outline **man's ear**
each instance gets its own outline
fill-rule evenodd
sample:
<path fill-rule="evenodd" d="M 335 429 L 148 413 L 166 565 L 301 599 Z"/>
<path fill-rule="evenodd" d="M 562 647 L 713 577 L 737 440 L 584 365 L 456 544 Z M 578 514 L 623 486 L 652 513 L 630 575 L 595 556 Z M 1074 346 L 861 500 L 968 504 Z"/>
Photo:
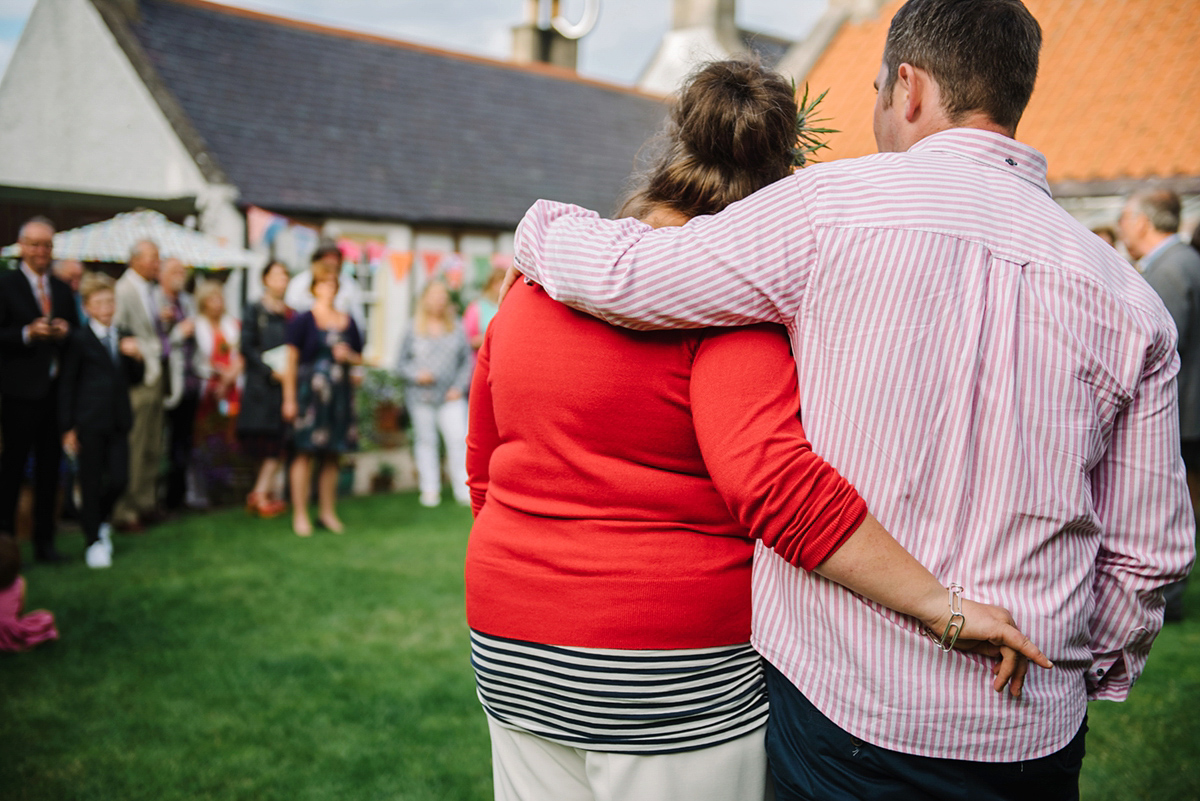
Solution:
<path fill-rule="evenodd" d="M 928 77 L 926 73 L 907 63 L 903 63 L 898 66 L 896 85 L 900 92 L 900 96 L 892 101 L 901 103 L 904 119 L 910 123 L 914 122 L 920 114 L 923 104 L 926 100 Z"/>

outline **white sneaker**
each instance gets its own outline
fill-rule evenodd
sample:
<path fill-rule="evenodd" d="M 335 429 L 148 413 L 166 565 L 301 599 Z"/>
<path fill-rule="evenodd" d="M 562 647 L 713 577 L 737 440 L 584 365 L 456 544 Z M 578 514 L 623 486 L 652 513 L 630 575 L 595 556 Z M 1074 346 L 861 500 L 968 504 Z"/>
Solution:
<path fill-rule="evenodd" d="M 103 542 L 99 540 L 89 546 L 85 554 L 85 561 L 89 568 L 98 569 L 111 567 L 112 559 L 109 549 L 105 546 Z"/>
<path fill-rule="evenodd" d="M 112 532 L 112 528 L 111 524 L 106 522 L 101 524 L 98 531 L 99 542 L 103 543 L 111 559 L 113 551 Z"/>
<path fill-rule="evenodd" d="M 422 506 L 431 508 L 439 505 L 441 500 L 440 493 L 423 493 L 420 494 L 419 501 Z"/>

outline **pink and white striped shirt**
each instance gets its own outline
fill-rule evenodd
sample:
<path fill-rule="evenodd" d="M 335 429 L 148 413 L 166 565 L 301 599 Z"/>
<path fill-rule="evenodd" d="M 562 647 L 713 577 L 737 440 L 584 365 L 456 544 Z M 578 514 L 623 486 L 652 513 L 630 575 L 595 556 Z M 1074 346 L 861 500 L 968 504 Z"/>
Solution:
<path fill-rule="evenodd" d="M 1021 699 L 993 692 L 988 660 L 963 653 L 941 653 L 913 622 L 759 549 L 754 572 L 755 644 L 827 717 L 862 740 L 909 754 L 992 762 L 1033 759 L 1063 748 L 1080 726 L 1088 698 L 1122 700 L 1141 671 L 1162 620 L 1161 586 L 1186 574 L 1194 557 L 1194 526 L 1179 449 L 1174 325 L 1157 296 L 1126 261 L 1052 202 L 1042 154 L 1007 137 L 975 129 L 955 129 L 930 136 L 906 151 L 812 166 L 726 209 L 678 228 L 652 229 L 633 220 L 606 221 L 580 208 L 539 200 L 516 233 L 517 265 L 557 299 L 616 323 L 634 328 L 783 323 L 789 328 L 797 358 L 802 415 L 814 448 L 853 482 L 891 533 L 944 583 L 958 582 L 972 599 L 1003 605 L 1058 666 L 1049 672 L 1033 667 Z"/>

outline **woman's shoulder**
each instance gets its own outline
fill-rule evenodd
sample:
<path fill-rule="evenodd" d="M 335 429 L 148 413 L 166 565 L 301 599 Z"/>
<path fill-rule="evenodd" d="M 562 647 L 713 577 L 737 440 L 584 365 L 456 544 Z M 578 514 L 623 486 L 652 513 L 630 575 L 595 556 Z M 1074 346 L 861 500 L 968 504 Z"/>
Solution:
<path fill-rule="evenodd" d="M 314 330 L 316 327 L 315 319 L 311 310 L 295 313 L 288 322 L 288 333 L 294 336 L 301 336 L 310 330 Z"/>

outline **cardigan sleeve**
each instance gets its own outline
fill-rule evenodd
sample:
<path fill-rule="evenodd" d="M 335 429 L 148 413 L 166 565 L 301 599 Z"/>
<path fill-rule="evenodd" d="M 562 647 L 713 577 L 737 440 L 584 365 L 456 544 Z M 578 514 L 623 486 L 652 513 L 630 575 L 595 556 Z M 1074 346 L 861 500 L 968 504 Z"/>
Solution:
<path fill-rule="evenodd" d="M 269 380 L 272 372 L 270 367 L 262 360 L 262 332 L 261 319 L 263 315 L 263 307 L 258 303 L 247 304 L 244 311 L 241 329 L 240 350 L 245 360 L 247 373 L 255 373 Z"/>
<path fill-rule="evenodd" d="M 396 372 L 406 381 L 411 384 L 416 383 L 417 366 L 414 351 L 415 335 L 411 325 L 402 337 L 397 360 Z"/>
<path fill-rule="evenodd" d="M 456 351 L 455 358 L 455 372 L 451 386 L 458 389 L 463 395 L 467 394 L 471 384 L 473 367 L 472 351 L 465 333 L 461 326 L 456 326 L 453 333 Z"/>
<path fill-rule="evenodd" d="M 714 483 L 735 519 L 792 565 L 811 571 L 836 550 L 863 521 L 868 508 L 856 491 L 834 468 L 813 452 L 799 420 L 795 367 L 783 328 L 761 324 L 750 328 L 707 332 L 697 346 L 690 386 L 694 425 L 702 455 Z"/>
<path fill-rule="evenodd" d="M 467 442 L 467 471 L 473 512 L 477 517 L 484 503 L 490 478 L 489 469 L 491 455 L 499 443 L 499 438 L 488 377 L 492 336 L 488 333 L 479 352 L 469 393 L 469 420 Z"/>

